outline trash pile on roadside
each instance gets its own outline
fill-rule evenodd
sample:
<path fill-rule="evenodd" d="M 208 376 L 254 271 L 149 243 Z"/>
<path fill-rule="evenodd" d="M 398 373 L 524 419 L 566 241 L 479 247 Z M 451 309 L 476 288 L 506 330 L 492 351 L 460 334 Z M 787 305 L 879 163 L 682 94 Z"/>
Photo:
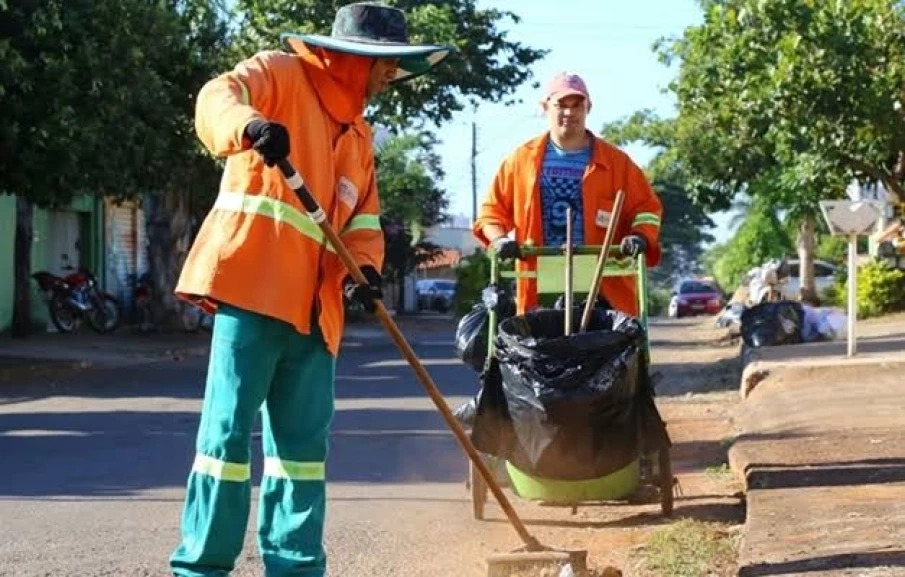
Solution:
<path fill-rule="evenodd" d="M 782 288 L 789 274 L 786 262 L 773 260 L 753 269 L 745 275 L 742 284 L 716 321 L 717 326 L 723 328 L 739 325 L 739 332 L 746 346 L 755 348 L 837 340 L 846 337 L 847 315 L 840 309 L 833 307 L 818 307 L 791 300 L 783 292 Z"/>
<path fill-rule="evenodd" d="M 814 307 L 794 301 L 785 300 L 761 303 L 750 308 L 746 308 L 740 317 L 740 332 L 745 345 L 755 348 L 793 344 L 829 341 L 844 338 L 847 319 L 845 313 L 838 309 Z"/>

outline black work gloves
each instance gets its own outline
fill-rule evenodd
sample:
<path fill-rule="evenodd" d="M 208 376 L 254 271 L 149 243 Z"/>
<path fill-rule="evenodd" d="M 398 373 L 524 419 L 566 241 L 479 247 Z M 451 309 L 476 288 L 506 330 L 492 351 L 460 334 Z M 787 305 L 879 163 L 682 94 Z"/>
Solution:
<path fill-rule="evenodd" d="M 636 257 L 640 254 L 646 252 L 647 248 L 647 242 L 642 236 L 636 235 L 630 235 L 623 238 L 620 248 L 623 255 L 631 257 Z"/>
<path fill-rule="evenodd" d="M 504 260 L 511 259 L 521 258 L 521 251 L 518 242 L 505 236 L 500 236 L 491 243 L 491 247 L 497 254 L 499 258 Z"/>
<path fill-rule="evenodd" d="M 288 157 L 290 151 L 289 134 L 285 127 L 281 124 L 260 119 L 254 119 L 245 127 L 244 136 L 250 144 L 262 157 L 265 164 L 270 167 L 274 166 L 277 162 Z"/>
<path fill-rule="evenodd" d="M 361 267 L 362 272 L 369 284 L 357 284 L 350 274 L 344 278 L 342 285 L 342 289 L 346 298 L 353 302 L 361 304 L 368 312 L 373 313 L 376 308 L 374 300 L 383 298 L 382 287 L 382 278 L 375 268 L 368 265 Z"/>
<path fill-rule="evenodd" d="M 595 303 L 595 307 L 601 311 L 614 310 L 612 306 L 606 298 L 602 296 L 599 296 Z M 560 295 L 555 302 L 553 306 L 554 310 L 563 310 L 565 307 L 565 300 L 564 295 Z M 578 303 L 573 303 L 573 307 L 577 307 L 583 310 L 587 302 L 587 298 Z"/>

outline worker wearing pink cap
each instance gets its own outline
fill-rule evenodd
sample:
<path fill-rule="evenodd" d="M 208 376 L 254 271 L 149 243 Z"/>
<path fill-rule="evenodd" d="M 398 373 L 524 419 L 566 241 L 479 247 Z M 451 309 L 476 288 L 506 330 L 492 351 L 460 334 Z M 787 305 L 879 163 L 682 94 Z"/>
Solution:
<path fill-rule="evenodd" d="M 534 271 L 536 264 L 533 258 L 522 259 L 520 247 L 526 244 L 556 246 L 565 244 L 567 207 L 572 209 L 574 245 L 602 245 L 608 227 L 615 226 L 614 237 L 620 244 L 622 253 L 631 257 L 645 252 L 648 265 L 656 266 L 662 257 L 658 240 L 663 206 L 640 168 L 623 152 L 592 133 L 585 126 L 592 102 L 585 81 L 576 74 L 561 71 L 549 81 L 541 105 L 548 122 L 548 129 L 541 135 L 521 145 L 502 162 L 473 226 L 474 235 L 485 246 L 492 246 L 502 258 L 519 258 L 515 266 L 518 272 Z M 614 308 L 633 315 L 639 314 L 635 281 L 627 277 L 607 277 L 602 280 L 600 297 Z M 519 277 L 517 281 L 516 308 L 520 315 L 538 305 L 536 279 Z M 616 195 L 620 189 L 624 192 L 624 205 L 618 222 L 611 222 Z"/>

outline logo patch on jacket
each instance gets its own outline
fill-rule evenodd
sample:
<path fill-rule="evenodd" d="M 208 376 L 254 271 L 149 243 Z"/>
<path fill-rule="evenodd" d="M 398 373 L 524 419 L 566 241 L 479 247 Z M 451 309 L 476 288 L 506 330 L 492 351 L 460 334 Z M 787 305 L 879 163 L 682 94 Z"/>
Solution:
<path fill-rule="evenodd" d="M 350 209 L 354 210 L 357 204 L 359 194 L 357 188 L 353 182 L 342 175 L 338 181 L 336 187 L 336 192 L 338 199 Z"/>
<path fill-rule="evenodd" d="M 601 228 L 605 228 L 609 227 L 612 216 L 611 213 L 601 209 L 597 211 L 596 218 L 596 225 Z"/>

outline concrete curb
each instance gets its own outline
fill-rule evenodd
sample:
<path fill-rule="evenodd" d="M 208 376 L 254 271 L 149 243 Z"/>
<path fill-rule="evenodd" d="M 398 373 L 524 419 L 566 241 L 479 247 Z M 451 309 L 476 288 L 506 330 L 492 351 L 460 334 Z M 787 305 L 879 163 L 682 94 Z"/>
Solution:
<path fill-rule="evenodd" d="M 738 436 L 728 452 L 729 465 L 745 491 L 747 510 L 739 559 L 739 576 L 794 574 L 849 575 L 842 569 L 882 567 L 881 559 L 867 559 L 878 551 L 897 547 L 905 522 L 905 507 L 902 500 L 902 448 L 905 444 L 899 400 L 905 371 L 905 354 L 869 354 L 851 359 L 839 355 L 803 356 L 800 346 L 783 360 L 764 360 L 777 351 L 742 351 L 747 379 L 760 378 L 756 386 L 745 394 L 745 377 L 742 381 L 743 400 L 736 418 Z M 849 565 L 852 557 L 865 558 L 864 565 Z"/>
<path fill-rule="evenodd" d="M 774 347 L 754 348 L 741 344 L 740 359 L 742 367 L 742 376 L 739 390 L 741 398 L 745 400 L 750 396 L 757 386 L 769 378 L 781 378 L 784 371 L 793 371 L 797 373 L 808 371 L 811 377 L 818 379 L 827 372 L 847 371 L 872 366 L 905 365 L 905 336 L 888 336 L 866 337 L 859 340 L 859 353 L 853 358 L 846 357 L 846 341 L 837 341 L 789 345 Z"/>

